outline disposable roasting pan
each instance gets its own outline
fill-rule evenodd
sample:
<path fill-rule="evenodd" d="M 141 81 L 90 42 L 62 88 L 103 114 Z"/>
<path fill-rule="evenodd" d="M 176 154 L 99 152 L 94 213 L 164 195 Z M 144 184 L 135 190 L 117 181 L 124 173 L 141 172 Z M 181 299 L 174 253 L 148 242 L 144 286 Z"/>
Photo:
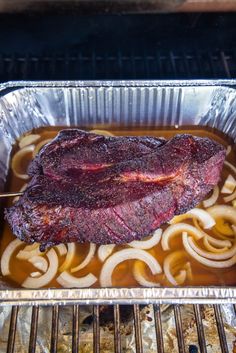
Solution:
<path fill-rule="evenodd" d="M 37 127 L 48 126 L 77 126 L 85 128 L 89 128 L 100 125 L 113 126 L 146 127 L 204 125 L 216 128 L 225 133 L 236 141 L 236 80 L 202 80 L 200 81 L 77 81 L 55 82 L 10 82 L 0 85 L 0 192 L 4 189 L 6 178 L 8 172 L 11 149 L 16 139 L 25 132 Z M 52 289 L 28 290 L 11 288 L 0 278 L 0 306 L 5 303 L 14 304 L 68 304 L 76 303 L 80 304 L 145 303 L 236 303 L 236 287 L 187 287 L 171 288 L 167 287 L 153 288 Z"/>

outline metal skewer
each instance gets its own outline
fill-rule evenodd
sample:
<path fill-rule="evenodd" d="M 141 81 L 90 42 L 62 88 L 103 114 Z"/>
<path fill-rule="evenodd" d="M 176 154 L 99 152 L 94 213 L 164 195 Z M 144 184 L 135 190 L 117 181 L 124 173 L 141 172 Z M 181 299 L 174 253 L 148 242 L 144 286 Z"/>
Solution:
<path fill-rule="evenodd" d="M 0 193 L 0 198 L 13 197 L 19 196 L 23 195 L 23 192 L 6 192 L 4 193 Z"/>

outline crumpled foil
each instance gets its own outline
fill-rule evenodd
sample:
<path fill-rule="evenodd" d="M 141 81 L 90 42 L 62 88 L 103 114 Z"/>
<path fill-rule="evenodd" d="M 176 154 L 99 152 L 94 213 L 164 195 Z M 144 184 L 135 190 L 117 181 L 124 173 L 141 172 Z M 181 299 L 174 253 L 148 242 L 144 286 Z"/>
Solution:
<path fill-rule="evenodd" d="M 10 158 L 11 149 L 16 139 L 27 131 L 44 126 L 77 126 L 84 128 L 126 126 L 130 128 L 143 126 L 148 127 L 203 125 L 218 129 L 236 141 L 236 80 L 192 81 L 179 81 L 116 81 L 18 82 L 11 82 L 0 85 L 0 192 L 4 189 Z M 92 351 L 92 326 L 83 323 L 83 316 L 91 315 L 89 304 L 134 303 L 142 303 L 146 305 L 142 312 L 143 318 L 142 325 L 144 352 L 156 352 L 156 347 L 153 312 L 151 306 L 148 313 L 143 313 L 151 302 L 188 304 L 205 303 L 203 324 L 205 328 L 208 352 L 219 352 L 219 341 L 212 308 L 211 303 L 236 303 L 236 288 L 231 287 L 131 288 L 51 289 L 29 290 L 12 288 L 0 278 L 0 352 L 6 352 L 11 307 L 6 304 L 21 304 L 17 324 L 15 352 L 24 352 L 29 340 L 31 309 L 27 304 L 45 304 L 49 305 L 78 303 L 83 305 L 81 316 L 80 352 L 86 353 Z M 71 352 L 72 324 L 71 306 L 60 307 L 58 352 Z M 51 306 L 41 306 L 39 312 L 39 321 L 36 352 L 49 352 L 51 323 Z M 163 329 L 165 352 L 178 352 L 174 317 L 172 306 L 162 306 Z M 183 320 L 183 330 L 187 352 L 190 344 L 198 345 L 196 324 L 194 318 L 192 305 L 185 305 L 181 308 Z M 231 305 L 222 305 L 229 352 L 233 351 L 235 336 L 235 316 Z M 122 347 L 125 352 L 135 352 L 135 341 L 133 321 L 129 321 L 122 329 Z M 113 352 L 113 329 L 105 326 L 101 330 L 101 352 Z"/>
<path fill-rule="evenodd" d="M 172 305 L 161 305 L 161 311 L 162 325 L 164 346 L 165 352 L 179 353 L 174 314 Z M 68 353 L 72 352 L 72 307 L 68 306 L 60 307 L 57 353 Z M 143 353 L 157 353 L 157 347 L 154 316 L 152 305 L 144 307 L 141 311 L 141 320 Z M 189 352 L 191 347 L 196 349 L 200 352 L 198 340 L 197 328 L 192 305 L 185 305 L 180 307 L 181 311 L 183 334 L 186 352 Z M 52 314 L 51 307 L 40 307 L 36 345 L 36 353 L 50 353 L 50 342 L 51 322 Z M 205 305 L 202 310 L 203 322 L 207 351 L 209 353 L 219 353 L 220 347 L 219 337 L 215 320 L 213 307 L 209 305 Z M 19 309 L 15 342 L 15 353 L 24 353 L 29 343 L 29 337 L 31 318 L 31 306 L 24 306 Z M 92 321 L 86 325 L 86 318 L 92 316 L 92 308 L 83 306 L 80 311 L 79 353 L 93 353 L 93 334 Z M 223 305 L 221 307 L 224 326 L 228 348 L 230 352 L 234 353 L 236 348 L 236 316 L 232 305 Z M 122 352 L 131 353 L 135 353 L 135 338 L 133 321 L 131 317 L 130 319 L 120 325 Z M 109 353 L 114 352 L 114 327 L 112 322 L 111 324 L 102 325 L 100 329 L 100 353 Z M 6 351 L 11 309 L 9 306 L 0 309 L 0 353 L 2 353 Z"/>

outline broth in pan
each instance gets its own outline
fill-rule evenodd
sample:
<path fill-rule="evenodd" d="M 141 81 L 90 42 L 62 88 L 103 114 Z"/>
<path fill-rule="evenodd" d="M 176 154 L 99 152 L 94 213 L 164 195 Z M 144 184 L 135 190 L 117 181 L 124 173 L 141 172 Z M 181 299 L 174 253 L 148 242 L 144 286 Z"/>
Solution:
<path fill-rule="evenodd" d="M 219 184 L 210 193 L 196 208 L 184 215 L 174 217 L 169 223 L 164 225 L 152 235 L 148 235 L 141 241 L 137 241 L 124 245 L 103 245 L 71 243 L 55 246 L 42 253 L 39 249 L 39 244 L 26 244 L 15 238 L 6 222 L 5 222 L 0 244 L 1 264 L 1 272 L 12 285 L 30 288 L 51 287 L 101 287 L 105 286 L 124 287 L 151 286 L 201 286 L 222 285 L 231 286 L 236 285 L 236 191 L 236 153 L 232 141 L 222 134 L 214 130 L 200 127 L 196 129 L 189 127 L 179 129 L 171 128 L 159 129 L 94 130 L 93 131 L 101 134 L 137 136 L 141 135 L 171 138 L 177 133 L 189 133 L 197 136 L 208 137 L 224 145 L 227 149 L 227 155 Z M 27 168 L 30 162 L 44 144 L 49 142 L 62 128 L 42 128 L 35 130 L 20 138 L 13 150 L 11 168 L 8 178 L 7 191 L 15 191 L 24 190 L 29 179 L 27 175 Z M 18 200 L 9 198 L 8 207 Z"/>

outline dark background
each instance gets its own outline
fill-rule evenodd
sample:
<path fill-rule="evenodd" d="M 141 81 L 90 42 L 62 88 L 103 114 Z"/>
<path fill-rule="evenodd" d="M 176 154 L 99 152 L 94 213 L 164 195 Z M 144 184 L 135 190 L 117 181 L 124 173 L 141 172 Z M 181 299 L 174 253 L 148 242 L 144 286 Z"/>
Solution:
<path fill-rule="evenodd" d="M 236 76 L 236 13 L 210 13 L 140 14 L 127 15 L 117 14 L 81 15 L 77 12 L 65 10 L 57 12 L 35 13 L 0 14 L 0 81 L 17 80 L 25 79 L 29 80 L 104 79 L 163 79 L 186 78 L 232 78 Z"/>

